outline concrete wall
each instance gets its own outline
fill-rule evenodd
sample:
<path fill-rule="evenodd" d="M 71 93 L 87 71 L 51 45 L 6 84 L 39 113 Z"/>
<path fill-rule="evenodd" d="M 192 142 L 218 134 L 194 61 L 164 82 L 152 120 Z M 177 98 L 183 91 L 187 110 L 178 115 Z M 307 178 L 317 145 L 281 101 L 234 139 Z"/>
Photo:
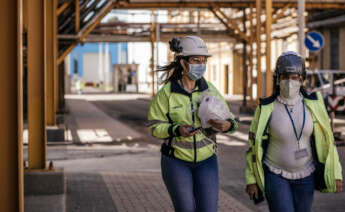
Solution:
<path fill-rule="evenodd" d="M 233 78 L 233 71 L 232 66 L 233 68 L 232 53 L 232 45 L 229 43 L 224 42 L 220 43 L 209 43 L 207 44 L 209 52 L 213 56 L 208 59 L 207 70 L 205 74 L 205 78 L 209 81 L 214 84 L 217 89 L 223 94 L 233 94 L 232 90 Z M 225 70 L 228 66 L 228 71 Z"/>

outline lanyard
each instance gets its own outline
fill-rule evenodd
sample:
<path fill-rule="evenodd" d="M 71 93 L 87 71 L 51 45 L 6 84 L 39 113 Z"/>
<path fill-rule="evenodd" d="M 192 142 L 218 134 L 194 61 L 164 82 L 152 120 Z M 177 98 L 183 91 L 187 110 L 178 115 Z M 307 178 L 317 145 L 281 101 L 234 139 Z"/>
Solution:
<path fill-rule="evenodd" d="M 292 124 L 296 138 L 298 142 L 299 145 L 300 138 L 301 139 L 305 124 L 305 108 L 304 101 L 302 101 L 303 105 L 303 122 L 301 131 L 299 136 L 298 137 L 296 127 L 295 125 L 291 115 L 286 104 L 284 104 L 286 110 L 288 114 Z"/>

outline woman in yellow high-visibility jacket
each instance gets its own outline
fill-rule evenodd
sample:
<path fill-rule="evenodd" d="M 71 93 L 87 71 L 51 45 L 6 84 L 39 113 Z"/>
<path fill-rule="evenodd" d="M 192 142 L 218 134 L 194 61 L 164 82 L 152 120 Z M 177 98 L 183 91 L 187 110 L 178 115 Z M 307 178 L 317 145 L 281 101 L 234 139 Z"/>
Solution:
<path fill-rule="evenodd" d="M 251 199 L 256 199 L 265 194 L 271 212 L 310 212 L 312 206 L 314 189 L 326 192 L 340 192 L 342 188 L 342 170 L 334 140 L 329 118 L 321 94 L 316 92 L 308 95 L 302 85 L 306 72 L 303 58 L 293 52 L 285 52 L 278 59 L 274 75 L 274 90 L 272 96 L 261 100 L 250 127 L 249 140 L 250 148 L 246 154 L 247 165 L 246 170 L 246 189 Z"/>
<path fill-rule="evenodd" d="M 169 65 L 163 67 L 158 71 L 164 71 L 168 72 L 172 70 L 165 83 L 151 102 L 148 117 L 149 122 L 148 127 L 153 136 L 163 139 L 165 139 L 161 149 L 162 154 L 161 161 L 161 167 L 163 180 L 171 197 L 175 210 L 179 212 L 216 212 L 218 205 L 218 192 L 219 188 L 217 156 L 215 154 L 215 143 L 206 136 L 213 130 L 200 130 L 201 122 L 196 112 L 199 106 L 198 101 L 202 96 L 203 92 L 208 91 L 213 93 L 226 104 L 225 100 L 213 85 L 205 80 L 202 76 L 206 70 L 206 63 L 209 56 L 205 43 L 198 36 L 187 36 L 180 40 L 175 38 L 170 42 L 170 49 L 176 53 L 175 60 Z M 209 120 L 209 123 L 215 130 L 230 133 L 234 132 L 237 127 L 237 123 L 232 119 L 226 120 Z"/>

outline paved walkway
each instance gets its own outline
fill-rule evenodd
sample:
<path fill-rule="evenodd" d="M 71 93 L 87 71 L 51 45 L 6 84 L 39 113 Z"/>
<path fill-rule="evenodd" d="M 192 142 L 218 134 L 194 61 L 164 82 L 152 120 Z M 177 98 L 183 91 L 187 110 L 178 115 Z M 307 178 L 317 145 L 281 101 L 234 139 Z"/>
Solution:
<path fill-rule="evenodd" d="M 66 125 L 69 133 L 68 140 L 71 140 L 75 143 L 104 143 L 119 142 L 125 140 L 131 140 L 140 138 L 141 134 L 135 131 L 123 124 L 119 121 L 115 120 L 107 115 L 87 100 L 91 97 L 86 95 L 76 96 L 78 95 L 67 98 L 66 103 L 70 113 L 66 117 Z"/>
<path fill-rule="evenodd" d="M 145 212 L 174 212 L 173 207 L 167 191 L 162 181 L 160 173 L 156 172 L 128 172 L 126 173 L 102 173 L 102 176 L 105 182 L 115 204 L 118 212 Z M 219 196 L 219 212 L 242 212 L 251 211 L 245 206 L 221 190 Z"/>
<path fill-rule="evenodd" d="M 166 212 L 173 211 L 173 207 L 169 195 L 164 185 L 159 171 L 100 171 L 102 172 L 84 173 L 79 173 L 67 172 L 67 212 L 74 212 L 99 211 L 105 212 L 109 211 L 126 212 Z M 69 111 L 66 123 L 71 132 L 73 143 L 107 143 L 116 142 L 120 139 L 139 139 L 141 135 L 120 122 L 110 117 L 93 105 L 90 101 L 99 100 L 100 96 L 94 95 L 68 96 L 66 101 Z M 219 198 L 219 212 L 241 211 L 245 212 L 250 210 L 240 202 L 221 190 Z M 121 99 L 122 95 L 116 96 L 106 95 L 102 97 L 111 100 L 114 98 Z M 145 96 L 139 96 L 132 95 L 131 98 L 148 98 Z"/>
<path fill-rule="evenodd" d="M 78 157 L 59 161 L 54 164 L 77 163 L 77 166 L 71 166 L 74 170 L 66 169 L 67 183 L 67 190 L 66 197 L 60 199 L 66 199 L 67 204 L 66 208 L 67 212 L 146 212 L 166 212 L 173 211 L 172 204 L 162 180 L 159 170 L 159 154 L 157 149 L 157 155 L 152 155 L 152 153 L 148 153 L 152 158 L 147 158 L 140 156 L 141 160 L 136 162 L 145 168 L 140 169 L 133 165 L 130 160 L 133 160 L 134 155 L 128 154 L 120 159 L 116 157 L 104 157 L 107 153 L 102 153 L 103 157 L 93 157 L 85 159 Z M 66 101 L 70 112 L 66 119 L 67 126 L 71 131 L 71 141 L 82 144 L 95 143 L 107 144 L 116 143 L 122 140 L 134 140 L 139 139 L 142 135 L 136 131 L 109 116 L 93 105 L 90 101 L 97 100 L 98 96 L 86 95 L 80 96 L 70 96 Z M 219 212 L 245 212 L 251 210 L 232 196 L 222 190 L 221 189 L 219 199 Z M 37 208 L 54 208 L 53 201 L 47 202 L 42 201 L 42 197 L 33 197 L 36 201 L 32 210 L 26 210 L 26 212 L 50 211 L 52 210 L 37 210 Z M 243 141 L 247 140 L 247 134 L 239 132 L 233 136 L 237 136 L 237 141 L 230 141 L 225 137 L 219 136 L 219 142 L 225 144 L 231 142 L 231 145 L 243 145 Z M 78 166 L 80 170 L 85 166 L 92 167 L 89 171 L 78 172 Z M 232 104 L 234 112 L 237 113 L 239 105 L 235 103 Z M 108 95 L 109 101 L 116 97 L 121 99 L 123 96 L 116 96 Z M 111 146 L 101 145 L 110 151 Z M 148 98 L 139 95 L 132 98 Z M 27 198 L 26 202 L 30 201 L 35 202 Z M 243 119 L 249 118 L 250 117 L 240 117 Z M 158 164 L 150 164 L 153 161 Z"/>

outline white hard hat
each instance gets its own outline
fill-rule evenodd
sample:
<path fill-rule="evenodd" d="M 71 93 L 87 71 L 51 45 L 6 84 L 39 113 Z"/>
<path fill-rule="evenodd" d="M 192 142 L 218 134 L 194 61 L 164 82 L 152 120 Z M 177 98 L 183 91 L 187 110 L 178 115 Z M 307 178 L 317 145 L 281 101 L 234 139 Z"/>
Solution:
<path fill-rule="evenodd" d="M 183 37 L 180 41 L 180 45 L 182 48 L 182 52 L 179 53 L 179 55 L 186 56 L 206 56 L 208 57 L 212 55 L 210 54 L 209 54 L 206 46 L 204 42 L 200 37 L 196 36 L 185 36 L 187 37 Z"/>

